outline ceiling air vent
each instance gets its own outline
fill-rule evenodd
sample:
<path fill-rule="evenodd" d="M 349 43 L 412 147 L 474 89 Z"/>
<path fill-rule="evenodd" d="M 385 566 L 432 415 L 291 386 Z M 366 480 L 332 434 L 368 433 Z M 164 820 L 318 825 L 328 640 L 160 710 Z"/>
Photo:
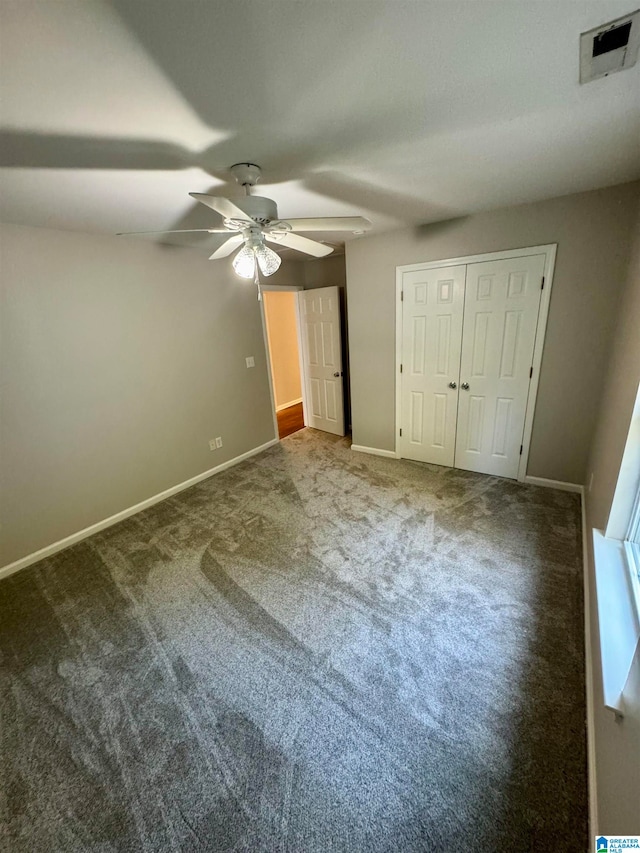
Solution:
<path fill-rule="evenodd" d="M 640 9 L 627 15 L 581 34 L 580 39 L 580 84 L 632 67 L 636 63 L 640 41 Z"/>

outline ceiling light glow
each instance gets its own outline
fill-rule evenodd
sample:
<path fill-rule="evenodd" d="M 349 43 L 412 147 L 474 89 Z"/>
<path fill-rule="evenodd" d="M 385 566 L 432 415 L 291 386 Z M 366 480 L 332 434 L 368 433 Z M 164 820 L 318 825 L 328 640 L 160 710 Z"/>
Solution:
<path fill-rule="evenodd" d="M 256 262 L 253 247 L 245 245 L 238 252 L 232 262 L 233 270 L 241 277 L 249 279 L 254 277 Z"/>
<path fill-rule="evenodd" d="M 281 259 L 278 254 L 260 242 L 245 244 L 238 252 L 233 260 L 232 265 L 235 272 L 241 277 L 250 279 L 254 277 L 256 270 L 256 260 L 261 273 L 265 276 L 269 276 L 275 273 L 279 268 L 281 264 Z"/>

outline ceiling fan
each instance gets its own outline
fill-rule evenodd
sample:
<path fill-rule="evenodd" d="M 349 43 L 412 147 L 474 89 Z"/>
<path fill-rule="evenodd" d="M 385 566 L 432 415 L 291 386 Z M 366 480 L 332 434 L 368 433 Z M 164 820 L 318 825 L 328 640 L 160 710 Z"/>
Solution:
<path fill-rule="evenodd" d="M 261 167 L 251 163 L 237 163 L 229 169 L 238 182 L 245 188 L 246 194 L 244 198 L 232 199 L 194 192 L 190 193 L 193 198 L 217 212 L 223 217 L 223 228 L 189 229 L 170 231 L 130 232 L 118 235 L 165 233 L 193 233 L 230 234 L 228 238 L 210 257 L 211 261 L 229 256 L 235 250 L 240 249 L 231 263 L 235 271 L 240 277 L 257 279 L 258 269 L 265 277 L 275 273 L 281 264 L 281 256 L 265 245 L 265 241 L 294 249 L 314 257 L 323 257 L 333 252 L 333 247 L 300 235 L 294 232 L 349 231 L 355 234 L 363 233 L 371 227 L 371 221 L 359 216 L 343 217 L 300 218 L 284 220 L 279 219 L 276 202 L 268 198 L 250 194 L 251 189 L 261 178 Z"/>

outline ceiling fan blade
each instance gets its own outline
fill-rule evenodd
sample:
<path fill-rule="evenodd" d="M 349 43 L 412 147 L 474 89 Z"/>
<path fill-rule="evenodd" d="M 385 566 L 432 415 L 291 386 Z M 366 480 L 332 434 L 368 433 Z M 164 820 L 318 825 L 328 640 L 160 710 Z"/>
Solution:
<path fill-rule="evenodd" d="M 264 237 L 267 241 L 294 249 L 316 257 L 322 257 L 330 254 L 334 251 L 333 247 L 318 242 L 289 232 L 274 234 L 265 233 Z"/>
<path fill-rule="evenodd" d="M 127 232 L 120 232 L 115 235 L 118 236 L 126 236 L 150 234 L 160 234 L 183 233 L 198 233 L 198 232 L 215 234 L 220 233 L 229 233 L 228 229 L 223 228 L 221 229 L 188 229 L 168 230 Z"/>
<path fill-rule="evenodd" d="M 231 254 L 237 247 L 243 243 L 244 239 L 242 235 L 237 234 L 230 237 L 210 256 L 209 260 L 223 258 Z"/>
<path fill-rule="evenodd" d="M 190 192 L 189 195 L 198 201 L 216 211 L 226 219 L 238 219 L 246 221 L 253 224 L 251 217 L 243 211 L 229 199 L 222 197 L 217 197 L 206 194 Z"/>
<path fill-rule="evenodd" d="M 369 220 L 363 217 L 354 216 L 352 217 L 331 217 L 309 218 L 290 219 L 282 220 L 288 223 L 294 232 L 307 231 L 365 231 L 371 228 L 372 224 Z"/>

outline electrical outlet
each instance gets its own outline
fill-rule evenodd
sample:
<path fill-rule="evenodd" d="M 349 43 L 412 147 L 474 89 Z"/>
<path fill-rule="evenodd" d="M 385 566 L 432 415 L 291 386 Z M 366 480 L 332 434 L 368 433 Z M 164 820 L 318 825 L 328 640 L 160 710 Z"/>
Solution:
<path fill-rule="evenodd" d="M 211 439 L 209 442 L 209 447 L 211 451 L 213 451 L 217 449 L 216 441 L 215 439 Z"/>
<path fill-rule="evenodd" d="M 249 368 L 255 367 L 255 360 L 253 356 L 248 356 L 250 357 L 246 357 L 245 362 L 246 360 L 246 367 Z"/>
<path fill-rule="evenodd" d="M 215 448 L 218 449 L 222 447 L 222 438 L 220 437 L 216 437 L 215 440 Z"/>

